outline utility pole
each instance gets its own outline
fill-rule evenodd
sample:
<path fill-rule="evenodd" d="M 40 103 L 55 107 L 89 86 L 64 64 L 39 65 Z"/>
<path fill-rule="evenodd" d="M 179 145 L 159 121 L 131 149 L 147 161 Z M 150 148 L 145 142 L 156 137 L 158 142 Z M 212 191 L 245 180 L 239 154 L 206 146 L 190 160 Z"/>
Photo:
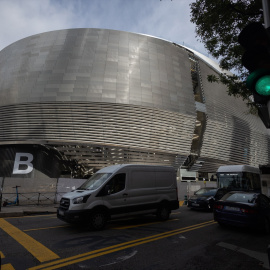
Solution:
<path fill-rule="evenodd" d="M 264 19 L 264 25 L 266 29 L 270 27 L 270 1 L 268 0 L 262 0 L 263 13 Z M 269 117 L 270 119 L 270 99 L 267 103 L 267 105 Z M 269 258 L 269 263 L 270 261 L 270 256 Z"/>
<path fill-rule="evenodd" d="M 264 23 L 266 30 L 269 26 L 270 28 L 270 1 L 268 0 L 262 0 L 263 13 L 264 19 Z"/>

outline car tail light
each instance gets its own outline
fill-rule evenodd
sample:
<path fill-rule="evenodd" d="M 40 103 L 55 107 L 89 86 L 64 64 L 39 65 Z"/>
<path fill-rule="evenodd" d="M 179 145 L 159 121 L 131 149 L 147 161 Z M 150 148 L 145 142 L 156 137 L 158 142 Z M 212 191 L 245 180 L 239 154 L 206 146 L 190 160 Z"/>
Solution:
<path fill-rule="evenodd" d="M 214 207 L 216 209 L 222 210 L 223 209 L 223 205 L 215 204 Z"/>
<path fill-rule="evenodd" d="M 252 214 L 256 214 L 258 212 L 254 209 L 250 209 L 242 208 L 240 209 L 242 213 Z"/>

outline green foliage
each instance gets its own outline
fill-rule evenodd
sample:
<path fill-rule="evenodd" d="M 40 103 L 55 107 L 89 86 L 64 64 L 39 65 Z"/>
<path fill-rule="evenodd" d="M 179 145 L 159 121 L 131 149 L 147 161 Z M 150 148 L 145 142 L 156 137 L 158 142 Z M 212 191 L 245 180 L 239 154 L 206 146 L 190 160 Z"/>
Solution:
<path fill-rule="evenodd" d="M 207 76 L 210 82 L 219 82 L 228 86 L 228 95 L 240 96 L 245 100 L 249 100 L 248 98 L 251 94 L 243 81 L 245 81 L 248 75 L 247 71 L 241 64 L 241 60 L 243 49 L 238 42 L 238 36 L 242 29 L 250 22 L 263 22 L 262 5 L 261 0 L 197 0 L 190 5 L 191 9 L 191 22 L 196 25 L 196 34 L 204 44 L 206 49 L 211 55 L 219 60 L 220 67 L 225 70 L 232 70 L 236 75 L 231 76 L 223 73 L 218 76 L 212 75 Z"/>

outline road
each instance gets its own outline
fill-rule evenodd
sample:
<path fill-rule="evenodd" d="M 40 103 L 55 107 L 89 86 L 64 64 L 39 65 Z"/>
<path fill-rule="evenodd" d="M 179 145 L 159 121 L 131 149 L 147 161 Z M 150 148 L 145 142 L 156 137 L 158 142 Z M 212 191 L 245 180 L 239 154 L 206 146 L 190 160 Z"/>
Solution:
<path fill-rule="evenodd" d="M 170 220 L 165 222 L 158 222 L 156 218 L 152 216 L 111 222 L 104 231 L 90 231 L 86 228 L 81 226 L 71 226 L 57 219 L 55 215 L 45 215 L 0 219 L 0 254 L 2 258 L 2 270 L 23 269 L 87 269 L 95 270 L 138 269 L 142 270 L 177 269 L 186 270 L 223 269 L 238 270 L 269 269 L 268 264 L 267 248 L 270 243 L 270 237 L 257 232 L 232 228 L 223 228 L 213 221 L 213 213 L 198 211 L 193 211 L 184 206 L 172 213 Z"/>

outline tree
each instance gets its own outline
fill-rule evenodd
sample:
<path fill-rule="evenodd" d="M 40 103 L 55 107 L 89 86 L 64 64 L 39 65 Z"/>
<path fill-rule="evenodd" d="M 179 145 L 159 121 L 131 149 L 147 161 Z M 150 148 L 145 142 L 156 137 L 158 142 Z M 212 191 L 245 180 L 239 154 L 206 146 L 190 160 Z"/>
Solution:
<path fill-rule="evenodd" d="M 250 22 L 263 22 L 262 3 L 260 0 L 197 0 L 190 5 L 191 9 L 191 22 L 196 25 L 196 35 L 200 38 L 208 52 L 214 57 L 218 59 L 220 67 L 225 70 L 233 70 L 235 75 L 232 76 L 222 73 L 218 76 L 214 75 L 208 75 L 208 81 L 213 82 L 219 82 L 225 84 L 228 88 L 228 94 L 231 95 L 241 97 L 251 106 L 251 103 L 249 97 L 252 93 L 247 88 L 244 81 L 245 81 L 248 75 L 248 71 L 241 65 L 241 58 L 243 53 L 243 49 L 238 42 L 238 36 L 242 29 Z"/>

